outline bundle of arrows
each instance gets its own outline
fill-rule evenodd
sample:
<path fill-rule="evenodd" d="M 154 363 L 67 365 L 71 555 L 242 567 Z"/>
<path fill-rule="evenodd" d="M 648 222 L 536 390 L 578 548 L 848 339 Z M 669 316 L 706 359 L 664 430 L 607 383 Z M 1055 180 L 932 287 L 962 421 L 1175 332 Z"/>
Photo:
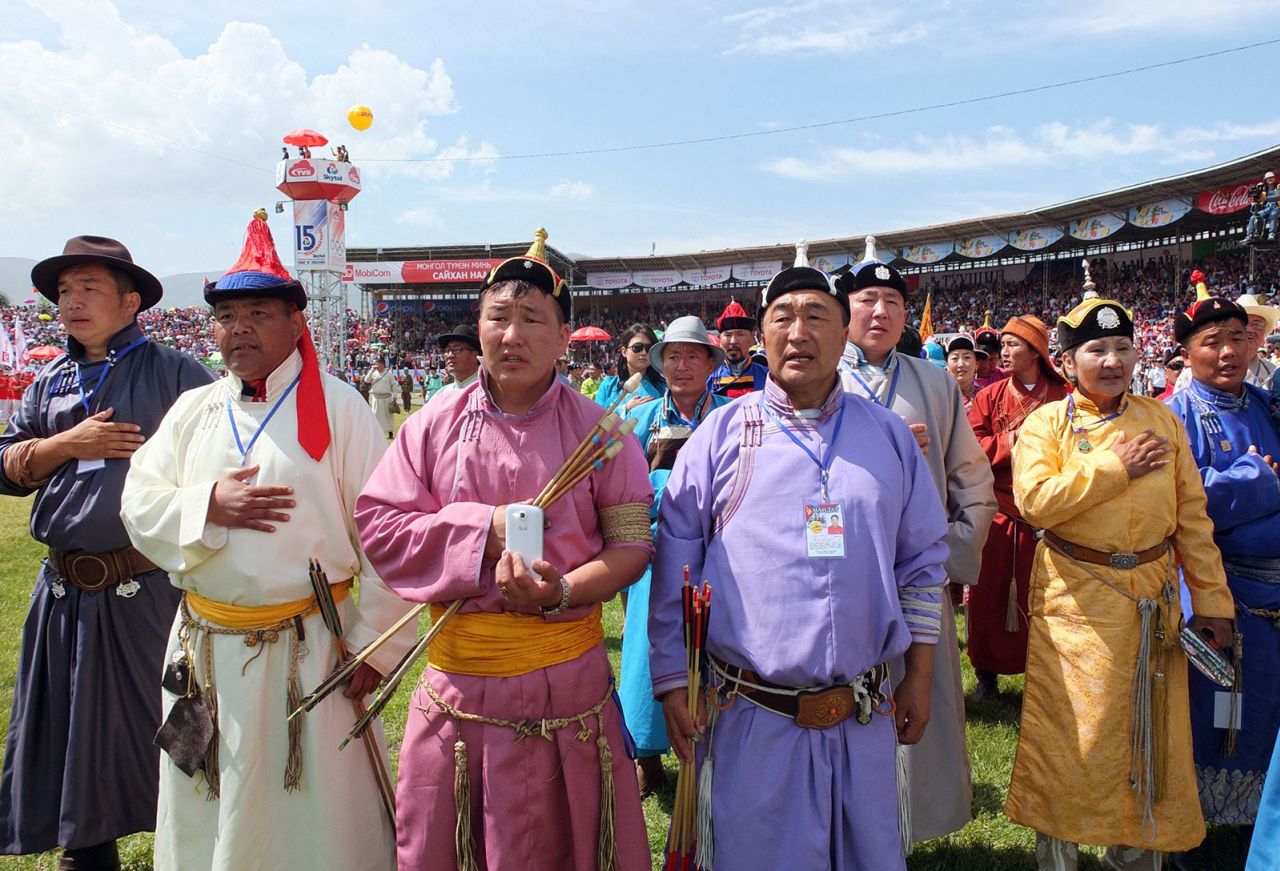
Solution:
<path fill-rule="evenodd" d="M 704 652 L 710 619 L 711 586 L 705 580 L 700 591 L 689 582 L 689 566 L 685 566 L 682 593 L 684 637 L 687 657 L 687 701 L 689 714 L 696 724 L 702 690 L 701 678 Z M 697 788 L 696 761 L 680 762 L 667 845 L 667 857 L 665 871 L 696 871 L 695 853 L 697 848 Z"/>

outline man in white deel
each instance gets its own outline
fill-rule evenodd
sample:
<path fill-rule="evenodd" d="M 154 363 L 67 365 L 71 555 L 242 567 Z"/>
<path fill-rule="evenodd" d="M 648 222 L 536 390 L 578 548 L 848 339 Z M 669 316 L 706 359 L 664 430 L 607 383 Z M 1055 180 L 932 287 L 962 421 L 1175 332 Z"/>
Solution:
<path fill-rule="evenodd" d="M 392 418 L 391 406 L 396 385 L 393 373 L 387 367 L 384 359 L 378 358 L 363 380 L 369 387 L 369 395 L 374 415 L 382 431 L 386 433 L 388 439 L 393 437 L 394 424 Z"/>
<path fill-rule="evenodd" d="M 162 755 L 154 864 L 156 869 L 394 869 L 396 837 L 378 786 L 389 787 L 386 755 L 375 723 L 373 744 L 338 752 L 356 717 L 354 706 L 404 654 L 413 640 L 412 626 L 385 645 L 354 675 L 344 698 L 334 693 L 305 715 L 287 720 L 302 693 L 318 685 L 338 662 L 337 643 L 318 608 L 308 562 L 315 559 L 327 576 L 349 647 L 363 648 L 408 610 L 408 604 L 387 589 L 366 560 L 352 520 L 356 497 L 387 447 L 377 424 L 357 393 L 320 371 L 303 314 L 306 294 L 280 265 L 263 214 L 251 224 L 246 250 L 230 273 L 204 289 L 230 376 L 184 394 L 164 418 L 156 435 L 134 454 L 124 488 L 121 515 L 134 545 L 168 573 L 184 596 L 169 640 L 163 694 Z M 357 575 L 359 606 L 349 595 Z"/>

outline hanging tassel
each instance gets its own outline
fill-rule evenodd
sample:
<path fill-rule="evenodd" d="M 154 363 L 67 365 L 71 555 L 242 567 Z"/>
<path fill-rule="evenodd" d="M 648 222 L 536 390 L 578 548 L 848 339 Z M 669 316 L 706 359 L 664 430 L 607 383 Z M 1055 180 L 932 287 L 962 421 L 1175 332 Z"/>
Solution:
<path fill-rule="evenodd" d="M 713 747 L 714 729 L 720 709 L 715 703 L 715 690 L 708 697 L 707 751 L 698 776 L 697 789 L 695 828 L 696 832 L 695 865 L 701 871 L 712 871 L 714 858 L 714 850 L 712 814 L 713 762 Z"/>
<path fill-rule="evenodd" d="M 601 773 L 600 812 L 597 864 L 598 871 L 617 871 L 618 866 L 615 819 L 615 794 L 613 770 L 613 756 L 604 729 L 603 716 L 598 718 L 598 731 L 597 743 Z"/>
<path fill-rule="evenodd" d="M 478 871 L 478 864 L 476 859 L 472 828 L 470 790 L 468 766 L 468 754 L 465 742 L 460 737 L 455 743 L 455 778 L 454 793 L 456 820 L 455 837 L 455 847 L 458 871 Z"/>
<path fill-rule="evenodd" d="M 1164 669 L 1165 656 L 1161 655 L 1152 683 L 1152 739 L 1153 781 L 1151 787 L 1153 802 L 1159 802 L 1163 796 L 1164 777 L 1168 746 L 1168 727 L 1169 715 L 1167 678 Z"/>
<path fill-rule="evenodd" d="M 1019 628 L 1019 615 L 1017 581 L 1016 576 L 1011 578 L 1008 591 L 1005 628 L 1008 633 L 1016 633 Z"/>
<path fill-rule="evenodd" d="M 896 774 L 898 798 L 898 819 L 902 852 L 904 857 L 911 855 L 913 846 L 911 810 L 906 762 L 906 746 L 898 744 L 896 748 Z"/>
<path fill-rule="evenodd" d="M 286 697 L 286 712 L 288 735 L 288 755 L 284 779 L 284 787 L 286 791 L 294 791 L 300 788 L 302 769 L 301 731 L 303 718 L 287 716 L 299 707 L 302 695 L 298 677 L 298 662 L 300 649 L 299 628 L 300 620 L 295 618 L 296 623 L 294 628 L 290 654 L 290 664 Z"/>
<path fill-rule="evenodd" d="M 218 710 L 216 689 L 213 676 L 212 641 L 210 634 L 206 631 L 202 637 L 202 663 L 205 676 L 203 691 L 205 700 L 213 725 L 213 737 L 205 753 L 203 764 L 204 774 L 209 787 L 206 797 L 207 802 L 217 800 L 220 796 L 220 784 Z"/>

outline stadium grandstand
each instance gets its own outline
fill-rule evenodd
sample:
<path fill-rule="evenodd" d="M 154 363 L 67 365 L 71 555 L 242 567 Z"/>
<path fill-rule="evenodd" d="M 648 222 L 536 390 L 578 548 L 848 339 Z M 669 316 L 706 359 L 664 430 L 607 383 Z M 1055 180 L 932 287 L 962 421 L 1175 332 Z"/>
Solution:
<path fill-rule="evenodd" d="M 1218 165 L 1032 210 L 909 229 L 872 229 L 880 256 L 904 272 L 914 287 L 932 295 L 932 322 L 937 332 L 976 328 L 990 311 L 996 320 L 1027 310 L 1049 319 L 1068 307 L 1082 280 L 1082 259 L 1092 260 L 1099 289 L 1132 301 L 1152 324 L 1176 310 L 1192 263 L 1216 267 L 1216 282 L 1270 296 L 1277 284 L 1275 247 L 1242 245 L 1250 207 L 1249 189 L 1280 162 L 1279 146 Z M 679 314 L 696 313 L 711 318 L 730 297 L 752 304 L 769 276 L 794 257 L 795 239 L 768 245 L 709 251 L 634 256 L 574 257 L 548 246 L 552 263 L 574 287 L 578 324 L 644 320 L 658 325 Z M 348 249 L 348 281 L 361 288 L 361 314 L 367 319 L 459 318 L 468 315 L 480 280 L 496 262 L 526 249 L 524 241 L 500 244 Z M 861 258 L 866 235 L 808 241 L 810 262 L 829 271 Z"/>

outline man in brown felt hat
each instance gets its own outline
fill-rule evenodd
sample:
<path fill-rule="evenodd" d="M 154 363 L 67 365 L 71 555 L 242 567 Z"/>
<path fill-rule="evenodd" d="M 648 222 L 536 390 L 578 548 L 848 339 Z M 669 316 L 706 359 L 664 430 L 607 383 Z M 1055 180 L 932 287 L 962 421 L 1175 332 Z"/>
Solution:
<path fill-rule="evenodd" d="M 0 441 L 0 493 L 17 497 L 35 493 L 30 526 L 33 537 L 48 548 L 48 559 L 39 571 L 24 629 L 0 790 L 0 854 L 25 854 L 63 847 L 62 869 L 119 869 L 116 838 L 154 827 L 157 792 L 158 750 L 151 744 L 160 718 L 159 682 L 166 639 L 180 597 L 165 575 L 133 548 L 119 518 L 121 493 L 131 454 L 155 431 L 168 408 L 183 391 L 214 379 L 195 359 L 146 338 L 136 321 L 137 313 L 158 303 L 163 292 L 158 279 L 134 263 L 126 247 L 113 239 L 84 235 L 67 241 L 63 254 L 37 263 L 30 276 L 35 289 L 58 306 L 59 318 L 68 335 L 68 352 L 42 368 Z"/>

